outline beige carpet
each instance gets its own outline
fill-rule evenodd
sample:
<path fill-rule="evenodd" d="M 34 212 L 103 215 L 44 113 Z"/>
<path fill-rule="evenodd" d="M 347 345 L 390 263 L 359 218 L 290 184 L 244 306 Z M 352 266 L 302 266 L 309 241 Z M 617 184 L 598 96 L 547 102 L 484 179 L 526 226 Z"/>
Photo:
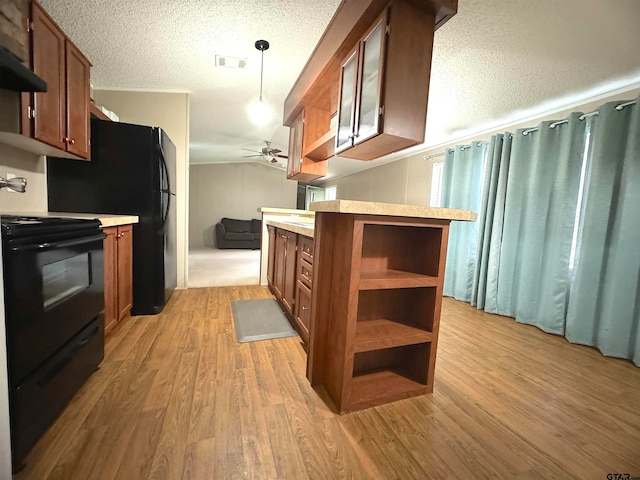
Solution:
<path fill-rule="evenodd" d="M 246 250 L 240 249 L 220 250 L 213 248 L 198 248 L 189 250 L 188 288 L 195 288 L 218 286 L 259 285 L 260 250 Z"/>

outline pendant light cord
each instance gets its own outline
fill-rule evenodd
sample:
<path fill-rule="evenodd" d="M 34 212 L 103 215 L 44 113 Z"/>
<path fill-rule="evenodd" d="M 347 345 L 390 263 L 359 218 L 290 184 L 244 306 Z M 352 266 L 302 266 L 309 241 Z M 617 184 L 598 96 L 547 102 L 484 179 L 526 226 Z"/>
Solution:
<path fill-rule="evenodd" d="M 263 84 L 264 57 L 264 51 L 269 48 L 269 42 L 265 40 L 259 40 L 255 42 L 255 48 L 261 51 L 261 62 L 260 85 L 260 97 L 259 101 L 262 102 Z"/>
<path fill-rule="evenodd" d="M 260 96 L 259 101 L 262 102 L 263 82 L 263 74 L 264 54 L 264 50 L 261 50 L 261 67 L 260 86 Z"/>

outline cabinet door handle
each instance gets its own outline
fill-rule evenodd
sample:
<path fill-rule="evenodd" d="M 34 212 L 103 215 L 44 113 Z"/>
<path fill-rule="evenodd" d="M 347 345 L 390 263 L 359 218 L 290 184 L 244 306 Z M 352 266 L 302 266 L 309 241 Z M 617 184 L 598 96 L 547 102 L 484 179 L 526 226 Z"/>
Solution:
<path fill-rule="evenodd" d="M 301 308 L 303 311 L 308 310 L 308 307 L 302 306 Z"/>
<path fill-rule="evenodd" d="M 75 144 L 75 140 L 74 139 L 70 139 L 69 141 L 69 145 L 70 143 L 71 145 Z"/>

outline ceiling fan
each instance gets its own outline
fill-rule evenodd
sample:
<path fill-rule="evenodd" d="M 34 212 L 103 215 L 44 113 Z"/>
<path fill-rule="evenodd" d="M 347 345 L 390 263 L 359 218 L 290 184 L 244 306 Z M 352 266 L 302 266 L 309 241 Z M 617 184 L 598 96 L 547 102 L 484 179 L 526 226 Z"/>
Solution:
<path fill-rule="evenodd" d="M 244 150 L 256 153 L 253 155 L 245 155 L 244 158 L 254 157 L 258 157 L 260 156 L 272 163 L 278 163 L 278 158 L 288 159 L 288 156 L 281 154 L 281 150 L 271 147 L 272 142 L 265 140 L 266 147 L 265 145 L 260 151 L 245 149 Z M 270 161 L 267 157 L 271 157 Z"/>

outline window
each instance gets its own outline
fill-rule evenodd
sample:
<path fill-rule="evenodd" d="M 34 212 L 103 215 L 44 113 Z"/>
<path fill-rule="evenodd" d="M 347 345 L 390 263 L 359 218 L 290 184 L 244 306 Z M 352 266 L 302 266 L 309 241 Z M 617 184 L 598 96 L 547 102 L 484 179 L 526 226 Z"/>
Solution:
<path fill-rule="evenodd" d="M 337 196 L 337 186 L 333 186 L 327 187 L 325 190 L 325 200 L 335 200 Z"/>
<path fill-rule="evenodd" d="M 433 164 L 432 170 L 432 174 L 430 196 L 430 201 L 429 205 L 432 207 L 440 207 L 441 205 L 442 187 L 444 162 L 437 162 Z"/>

